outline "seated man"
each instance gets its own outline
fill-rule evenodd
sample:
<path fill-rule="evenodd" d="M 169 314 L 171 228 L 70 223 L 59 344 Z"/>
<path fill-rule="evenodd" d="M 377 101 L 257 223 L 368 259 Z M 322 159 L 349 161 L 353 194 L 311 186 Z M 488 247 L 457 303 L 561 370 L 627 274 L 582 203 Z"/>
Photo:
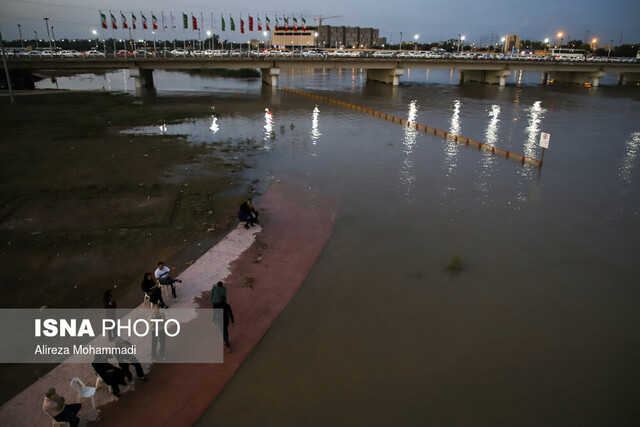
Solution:
<path fill-rule="evenodd" d="M 248 200 L 240 205 L 238 216 L 240 222 L 246 222 L 244 227 L 248 229 L 251 226 L 255 226 L 255 224 L 259 222 L 258 218 L 259 212 L 253 208 L 251 197 Z"/>
<path fill-rule="evenodd" d="M 71 427 L 77 427 L 80 420 L 77 414 L 81 408 L 81 404 L 77 403 L 73 404 L 65 404 L 65 399 L 61 395 L 57 394 L 54 387 L 50 387 L 45 393 L 45 396 L 43 404 L 43 409 L 53 417 L 56 421 L 63 422 L 69 422 Z"/>
<path fill-rule="evenodd" d="M 146 380 L 143 369 L 137 358 L 131 354 L 116 354 L 115 357 L 118 362 L 120 367 L 123 371 L 128 381 L 131 381 L 133 377 L 128 366 L 133 365 L 136 372 L 137 378 L 143 381 L 147 381 Z M 115 341 L 115 345 L 121 348 L 132 347 L 132 344 L 130 342 L 118 337 Z"/>
<path fill-rule="evenodd" d="M 123 370 L 109 363 L 105 355 L 96 355 L 91 365 L 95 371 L 112 390 L 112 394 L 117 397 L 120 397 L 119 389 L 119 385 L 126 385 L 125 374 Z"/>
<path fill-rule="evenodd" d="M 177 302 L 177 296 L 175 287 L 174 282 L 182 283 L 182 280 L 174 279 L 169 275 L 170 270 L 162 261 L 158 263 L 158 267 L 155 271 L 154 274 L 160 285 L 170 285 L 172 290 L 172 294 L 175 302 Z"/>
<path fill-rule="evenodd" d="M 152 273 L 145 273 L 141 286 L 142 290 L 148 295 L 151 303 L 154 304 L 159 304 L 163 308 L 169 308 L 164 302 L 162 297 L 162 293 L 159 287 L 153 279 Z"/>

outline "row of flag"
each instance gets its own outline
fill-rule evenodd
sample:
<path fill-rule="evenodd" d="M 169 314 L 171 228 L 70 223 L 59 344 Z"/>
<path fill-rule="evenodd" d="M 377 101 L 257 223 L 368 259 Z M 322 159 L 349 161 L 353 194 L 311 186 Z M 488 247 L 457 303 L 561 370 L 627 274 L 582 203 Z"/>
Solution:
<path fill-rule="evenodd" d="M 289 17 L 284 16 L 280 18 L 276 15 L 274 28 L 276 32 L 281 30 L 288 31 L 290 26 L 294 32 L 298 30 L 298 21 L 297 17 L 292 17 L 292 21 L 290 25 Z M 199 30 L 199 23 L 197 18 L 192 12 L 190 18 L 184 11 L 182 14 L 182 29 L 189 29 L 189 22 L 191 22 L 191 30 Z M 133 13 L 131 13 L 131 26 L 129 26 L 126 15 L 120 10 L 120 25 L 122 29 L 138 29 L 137 23 L 139 18 Z M 175 18 L 170 11 L 170 17 L 171 27 L 168 26 L 163 12 L 161 12 L 162 26 L 163 29 L 177 29 Z M 108 29 L 107 17 L 105 13 L 99 11 L 101 22 L 102 29 Z M 118 29 L 118 23 L 117 19 L 111 11 L 109 11 L 112 29 Z M 158 30 L 158 20 L 154 13 L 151 11 L 152 22 L 151 26 L 153 30 Z M 248 31 L 254 31 L 254 16 L 248 15 Z M 142 25 L 142 29 L 149 29 L 146 16 L 140 11 Z M 256 16 L 257 20 L 256 25 L 257 31 L 263 31 L 263 25 L 260 16 Z M 265 22 L 264 29 L 270 32 L 271 20 L 265 14 Z M 230 31 L 236 31 L 236 26 L 232 16 L 229 14 L 230 27 Z M 221 13 L 221 30 L 226 32 L 226 21 Z M 245 23 L 241 15 L 240 18 L 240 32 L 245 33 Z M 301 16 L 301 30 L 306 32 L 306 19 Z M 216 23 L 211 13 L 212 28 L 216 30 Z M 204 20 L 202 14 L 200 14 L 200 25 L 204 24 Z"/>

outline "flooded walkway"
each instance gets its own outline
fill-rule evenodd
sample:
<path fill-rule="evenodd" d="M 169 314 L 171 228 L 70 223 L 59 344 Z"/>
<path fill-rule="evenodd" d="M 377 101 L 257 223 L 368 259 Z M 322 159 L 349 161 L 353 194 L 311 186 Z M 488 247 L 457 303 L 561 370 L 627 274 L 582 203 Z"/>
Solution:
<path fill-rule="evenodd" d="M 180 276 L 187 286 L 180 295 L 181 302 L 171 307 L 208 307 L 208 291 L 216 280 L 224 280 L 236 320 L 229 330 L 233 352 L 225 355 L 224 364 L 160 364 L 143 367 L 150 372 L 146 383 L 135 382 L 132 391 L 128 386 L 122 392 L 122 397 L 117 400 L 108 395 L 107 387 L 101 385 L 95 397 L 99 413 L 92 411 L 90 400 L 83 401 L 83 408 L 79 415 L 83 421 L 95 421 L 100 425 L 141 425 L 146 424 L 180 426 L 192 425 L 208 405 L 215 399 L 296 292 L 311 269 L 332 232 L 335 219 L 335 204 L 315 198 L 302 177 L 291 177 L 283 181 L 276 181 L 256 204 L 261 213 L 262 229 L 245 230 L 242 226 L 237 227 Z M 94 386 L 95 377 L 89 365 L 61 364 L 0 408 L 0 417 L 16 425 L 47 426 L 50 422 L 41 410 L 44 390 L 52 385 L 70 402 L 76 402 L 76 397 L 68 385 L 71 378 L 78 376 L 88 385 Z"/>

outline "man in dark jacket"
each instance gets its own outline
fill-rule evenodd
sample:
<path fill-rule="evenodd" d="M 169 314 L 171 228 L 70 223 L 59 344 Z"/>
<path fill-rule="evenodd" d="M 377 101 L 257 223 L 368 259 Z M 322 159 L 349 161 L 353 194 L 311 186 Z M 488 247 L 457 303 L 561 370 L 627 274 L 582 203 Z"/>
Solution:
<path fill-rule="evenodd" d="M 115 366 L 108 362 L 106 355 L 96 355 L 91 365 L 95 371 L 106 384 L 111 387 L 113 396 L 120 397 L 119 390 L 119 385 L 126 385 L 125 374 L 121 368 Z"/>
<path fill-rule="evenodd" d="M 219 309 L 223 309 L 223 339 L 229 354 L 231 351 L 231 347 L 229 341 L 229 336 L 228 332 L 229 322 L 234 323 L 234 319 L 231 307 L 226 301 L 226 297 L 222 297 L 222 301 L 221 301 Z"/>

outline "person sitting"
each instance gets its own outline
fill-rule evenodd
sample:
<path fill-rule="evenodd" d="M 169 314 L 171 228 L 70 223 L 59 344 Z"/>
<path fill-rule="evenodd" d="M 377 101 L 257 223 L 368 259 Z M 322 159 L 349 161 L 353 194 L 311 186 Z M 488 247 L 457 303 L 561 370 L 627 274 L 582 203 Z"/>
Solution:
<path fill-rule="evenodd" d="M 64 397 L 56 393 L 55 387 L 51 387 L 45 392 L 45 396 L 43 404 L 43 409 L 54 418 L 57 422 L 68 422 L 71 427 L 78 427 L 80 419 L 77 415 L 81 408 L 81 403 L 70 404 L 66 404 Z"/>
<path fill-rule="evenodd" d="M 148 272 L 144 274 L 143 280 L 141 283 L 141 287 L 145 294 L 149 296 L 150 301 L 152 305 L 158 304 L 163 308 L 169 308 L 164 302 L 162 296 L 162 292 L 161 290 L 153 278 L 152 274 Z"/>
<path fill-rule="evenodd" d="M 259 222 L 258 218 L 259 212 L 253 207 L 251 197 L 247 201 L 241 204 L 239 209 L 238 216 L 240 222 L 245 222 L 245 228 L 247 229 L 251 226 L 255 226 L 255 224 Z"/>
<path fill-rule="evenodd" d="M 177 279 L 173 279 L 169 274 L 170 270 L 169 267 L 165 266 L 163 261 L 158 262 L 158 268 L 155 270 L 154 274 L 160 285 L 166 285 L 171 286 L 172 294 L 174 299 L 174 303 L 178 301 L 176 291 L 175 285 L 174 284 L 175 282 L 182 283 L 182 280 Z"/>
<path fill-rule="evenodd" d="M 115 397 L 120 397 L 119 385 L 126 385 L 125 374 L 121 368 L 115 366 L 108 362 L 107 356 L 101 354 L 97 354 L 94 359 L 91 365 L 95 371 L 106 384 L 111 387 L 112 393 Z"/>
<path fill-rule="evenodd" d="M 143 369 L 137 358 L 132 354 L 124 354 L 120 353 L 115 355 L 116 359 L 119 363 L 119 367 L 123 370 L 125 376 L 130 383 L 133 377 L 128 366 L 133 365 L 136 372 L 137 378 L 143 381 L 147 381 L 146 380 Z M 133 344 L 119 337 L 115 341 L 115 346 L 122 348 L 131 348 Z"/>

